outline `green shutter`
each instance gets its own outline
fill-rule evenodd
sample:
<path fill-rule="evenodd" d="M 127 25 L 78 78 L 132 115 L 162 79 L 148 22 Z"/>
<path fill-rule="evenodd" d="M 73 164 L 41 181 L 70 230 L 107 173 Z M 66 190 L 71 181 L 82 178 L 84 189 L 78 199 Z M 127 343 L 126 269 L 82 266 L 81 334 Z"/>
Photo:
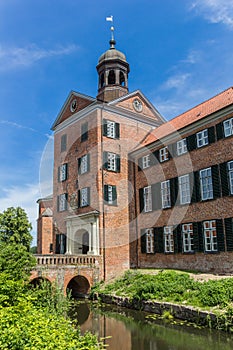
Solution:
<path fill-rule="evenodd" d="M 103 154 L 103 169 L 106 169 L 107 171 L 108 167 L 108 152 L 104 151 Z"/>
<path fill-rule="evenodd" d="M 199 171 L 197 171 L 193 173 L 190 173 L 190 183 L 191 197 L 191 201 L 192 203 L 199 202 L 201 198 L 200 187 L 200 182 Z"/>
<path fill-rule="evenodd" d="M 168 147 L 169 155 L 169 159 L 173 158 L 174 154 L 174 146 L 176 145 L 172 144 L 170 144 L 166 147 Z"/>
<path fill-rule="evenodd" d="M 192 150 L 196 149 L 196 134 L 194 134 L 187 137 L 187 147 L 188 151 L 192 151 Z"/>
<path fill-rule="evenodd" d="M 214 126 L 210 127 L 208 129 L 208 143 L 210 144 L 215 142 L 215 130 Z"/>
<path fill-rule="evenodd" d="M 87 187 L 87 206 L 90 206 L 90 187 Z"/>
<path fill-rule="evenodd" d="M 146 253 L 146 232 L 144 228 L 142 231 L 141 229 L 141 253 L 144 254 Z"/>
<path fill-rule="evenodd" d="M 199 245 L 199 250 L 197 251 L 201 252 L 204 252 L 204 239 L 203 226 L 203 222 L 198 222 L 198 229 Z"/>
<path fill-rule="evenodd" d="M 217 235 L 218 251 L 220 252 L 224 252 L 225 250 L 224 232 L 223 229 L 223 221 L 221 219 L 217 219 L 216 221 Z"/>
<path fill-rule="evenodd" d="M 119 139 L 120 137 L 120 124 L 119 123 L 115 123 L 115 135 L 116 139 Z"/>
<path fill-rule="evenodd" d="M 212 176 L 213 186 L 213 190 L 214 198 L 219 198 L 221 196 L 220 189 L 219 173 L 219 169 L 218 165 L 215 165 L 211 167 Z"/>
<path fill-rule="evenodd" d="M 105 119 L 103 119 L 103 136 L 107 136 L 107 120 Z"/>
<path fill-rule="evenodd" d="M 174 252 L 177 253 L 181 253 L 182 251 L 182 239 L 181 230 L 181 226 L 180 224 L 176 226 L 173 231 L 174 237 Z"/>
<path fill-rule="evenodd" d="M 143 164 L 142 160 L 143 158 L 142 157 L 138 159 L 138 171 L 141 171 L 143 167 L 142 162 Z"/>
<path fill-rule="evenodd" d="M 57 178 L 59 183 L 60 181 L 60 165 L 58 168 L 58 173 L 57 176 L 58 174 Z"/>
<path fill-rule="evenodd" d="M 161 209 L 162 205 L 161 196 L 161 184 L 159 183 L 155 183 L 157 184 L 152 184 L 151 188 L 152 194 L 152 210 L 156 210 Z"/>
<path fill-rule="evenodd" d="M 230 193 L 229 183 L 228 174 L 227 162 L 220 164 L 220 170 L 221 184 L 221 188 L 222 196 L 228 196 Z"/>
<path fill-rule="evenodd" d="M 144 210 L 144 188 L 140 188 L 139 191 L 139 198 L 140 212 L 143 212 Z"/>
<path fill-rule="evenodd" d="M 233 218 L 226 218 L 224 219 L 225 229 L 226 241 L 227 251 L 233 251 Z"/>
<path fill-rule="evenodd" d="M 81 171 L 81 164 L 82 158 L 78 158 L 78 172 L 80 175 Z"/>
<path fill-rule="evenodd" d="M 174 178 L 173 177 L 170 181 L 170 185 L 171 197 L 171 206 L 174 206 L 176 203 L 179 189 L 178 188 L 178 177 Z"/>
<path fill-rule="evenodd" d="M 163 231 L 163 227 L 156 227 L 154 230 L 154 236 L 155 252 L 158 253 L 164 253 L 164 246 Z"/>
<path fill-rule="evenodd" d="M 78 191 L 78 208 L 80 208 L 81 202 L 81 194 L 79 189 Z"/>
<path fill-rule="evenodd" d="M 118 153 L 116 156 L 116 171 L 119 172 L 120 172 L 120 156 Z"/>
<path fill-rule="evenodd" d="M 66 163 L 65 166 L 65 180 L 69 179 L 68 178 L 68 163 Z"/>
<path fill-rule="evenodd" d="M 198 224 L 199 223 L 195 222 L 193 224 L 193 238 L 194 248 L 193 248 L 195 252 L 199 252 L 199 241 L 198 228 Z"/>
<path fill-rule="evenodd" d="M 217 140 L 219 140 L 223 138 L 224 137 L 223 128 L 223 124 L 222 122 L 218 124 L 217 123 L 216 128 Z"/>
<path fill-rule="evenodd" d="M 69 209 L 68 208 L 68 193 L 65 193 L 65 210 Z"/>
<path fill-rule="evenodd" d="M 108 185 L 104 185 L 104 200 L 107 204 L 108 202 Z"/>

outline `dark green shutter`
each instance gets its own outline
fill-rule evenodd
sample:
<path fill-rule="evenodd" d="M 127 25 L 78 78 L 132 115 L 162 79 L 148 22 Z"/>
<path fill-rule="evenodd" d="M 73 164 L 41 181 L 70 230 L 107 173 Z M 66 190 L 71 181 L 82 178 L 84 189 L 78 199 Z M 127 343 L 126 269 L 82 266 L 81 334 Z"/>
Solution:
<path fill-rule="evenodd" d="M 223 124 L 222 122 L 218 124 L 217 123 L 216 128 L 217 140 L 219 140 L 223 138 L 224 136 L 223 128 Z"/>
<path fill-rule="evenodd" d="M 170 181 L 170 185 L 171 197 L 171 206 L 174 206 L 176 203 L 179 189 L 178 188 L 178 177 L 174 178 L 173 177 Z"/>
<path fill-rule="evenodd" d="M 229 181 L 228 174 L 228 169 L 227 162 L 220 164 L 220 170 L 221 184 L 221 188 L 222 196 L 228 196 L 230 193 Z"/>
<path fill-rule="evenodd" d="M 223 252 L 225 251 L 224 233 L 223 228 L 223 221 L 221 219 L 217 219 L 216 221 L 217 237 L 218 251 Z"/>
<path fill-rule="evenodd" d="M 79 189 L 78 191 L 78 208 L 80 208 L 81 204 L 81 193 Z"/>
<path fill-rule="evenodd" d="M 155 163 L 157 159 L 157 163 L 159 163 L 159 150 L 157 150 L 153 152 L 153 156 L 155 157 Z"/>
<path fill-rule="evenodd" d="M 107 136 L 107 120 L 105 119 L 103 119 L 103 136 Z"/>
<path fill-rule="evenodd" d="M 155 252 L 158 253 L 164 253 L 164 246 L 163 231 L 163 227 L 156 227 L 154 230 L 154 236 L 155 248 Z"/>
<path fill-rule="evenodd" d="M 169 160 L 170 159 L 174 157 L 174 152 L 175 144 L 170 144 L 166 147 L 168 147 L 169 156 Z"/>
<path fill-rule="evenodd" d="M 120 137 L 120 124 L 115 122 L 115 135 L 116 139 L 119 139 Z"/>
<path fill-rule="evenodd" d="M 117 191 L 116 186 L 112 186 L 112 191 L 113 205 L 117 205 Z"/>
<path fill-rule="evenodd" d="M 139 198 L 140 212 L 143 212 L 144 208 L 144 188 L 140 188 L 142 189 L 139 189 Z"/>
<path fill-rule="evenodd" d="M 59 209 L 59 203 L 60 201 L 59 200 L 60 196 L 58 194 L 57 199 L 57 212 L 61 211 Z"/>
<path fill-rule="evenodd" d="M 215 142 L 215 130 L 214 126 L 210 127 L 208 129 L 208 143 L 210 144 Z"/>
<path fill-rule="evenodd" d="M 116 172 L 120 172 L 120 156 L 118 153 L 116 156 Z"/>
<path fill-rule="evenodd" d="M 161 198 L 161 184 L 159 183 L 155 183 L 157 184 L 152 184 L 151 188 L 152 194 L 152 210 L 156 210 L 161 209 L 162 205 Z"/>
<path fill-rule="evenodd" d="M 68 178 L 68 163 L 66 163 L 65 166 L 65 180 L 69 179 Z"/>
<path fill-rule="evenodd" d="M 141 171 L 143 167 L 143 158 L 142 157 L 138 159 L 138 171 Z"/>
<path fill-rule="evenodd" d="M 225 229 L 226 241 L 227 251 L 233 251 L 233 219 L 231 218 L 226 218 L 224 219 Z"/>
<path fill-rule="evenodd" d="M 202 222 L 198 222 L 198 229 L 199 245 L 199 250 L 197 251 L 201 252 L 204 252 L 204 239 L 203 228 L 203 224 Z"/>
<path fill-rule="evenodd" d="M 59 254 L 60 254 L 60 234 L 56 234 L 56 252 L 54 253 Z"/>
<path fill-rule="evenodd" d="M 69 209 L 68 208 L 68 193 L 65 193 L 65 210 Z"/>
<path fill-rule="evenodd" d="M 219 198 L 221 196 L 220 189 L 219 173 L 219 169 L 218 165 L 215 165 L 211 167 L 212 176 L 213 186 L 213 192 L 214 198 Z"/>
<path fill-rule="evenodd" d="M 193 248 L 195 252 L 199 252 L 200 251 L 199 248 L 199 241 L 198 228 L 198 224 L 199 223 L 195 222 L 193 224 L 193 242 L 194 246 Z"/>
<path fill-rule="evenodd" d="M 104 151 L 103 154 L 103 169 L 106 169 L 107 171 L 108 167 L 108 152 Z"/>
<path fill-rule="evenodd" d="M 78 158 L 78 172 L 80 175 L 81 171 L 81 164 L 82 158 Z"/>
<path fill-rule="evenodd" d="M 194 134 L 187 137 L 187 147 L 188 151 L 192 151 L 192 150 L 196 149 L 196 134 Z"/>
<path fill-rule="evenodd" d="M 60 165 L 58 168 L 58 175 L 57 173 L 58 177 L 58 182 L 60 182 Z"/>
<path fill-rule="evenodd" d="M 195 172 L 190 174 L 190 183 L 191 197 L 191 201 L 192 203 L 199 202 L 201 199 L 200 186 L 200 182 L 199 171 L 197 171 Z"/>
<path fill-rule="evenodd" d="M 104 185 L 104 201 L 108 203 L 108 185 Z"/>
<path fill-rule="evenodd" d="M 173 230 L 174 242 L 174 253 L 178 253 L 182 252 L 182 246 L 181 229 L 181 225 L 177 225 Z"/>
<path fill-rule="evenodd" d="M 142 231 L 141 229 L 141 253 L 144 254 L 146 253 L 146 232 L 144 228 Z"/>

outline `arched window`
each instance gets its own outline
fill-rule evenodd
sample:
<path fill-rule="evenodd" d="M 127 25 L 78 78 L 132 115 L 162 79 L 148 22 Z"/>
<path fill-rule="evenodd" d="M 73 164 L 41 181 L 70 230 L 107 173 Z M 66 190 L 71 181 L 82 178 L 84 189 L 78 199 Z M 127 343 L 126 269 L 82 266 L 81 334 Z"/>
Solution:
<path fill-rule="evenodd" d="M 104 80 L 104 73 L 102 73 L 100 77 L 100 86 L 101 88 L 104 87 L 105 83 Z"/>
<path fill-rule="evenodd" d="M 121 86 L 125 86 L 125 77 L 123 72 L 121 70 L 120 72 L 120 77 L 119 81 L 120 79 L 120 84 Z"/>
<path fill-rule="evenodd" d="M 108 79 L 108 85 L 114 85 L 116 80 L 115 74 L 114 70 L 112 70 L 109 72 Z"/>

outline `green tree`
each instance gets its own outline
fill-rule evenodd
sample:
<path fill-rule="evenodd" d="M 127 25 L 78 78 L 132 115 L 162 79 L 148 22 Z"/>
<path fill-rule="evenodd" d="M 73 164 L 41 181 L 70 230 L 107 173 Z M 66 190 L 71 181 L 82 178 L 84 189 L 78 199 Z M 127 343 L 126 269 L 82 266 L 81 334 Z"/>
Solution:
<path fill-rule="evenodd" d="M 2 213 L 0 213 L 0 242 L 21 244 L 25 246 L 29 251 L 32 240 L 32 236 L 30 233 L 32 228 L 31 224 L 28 219 L 26 212 L 22 208 L 18 207 L 14 208 L 15 207 L 11 207 L 7 209 Z"/>

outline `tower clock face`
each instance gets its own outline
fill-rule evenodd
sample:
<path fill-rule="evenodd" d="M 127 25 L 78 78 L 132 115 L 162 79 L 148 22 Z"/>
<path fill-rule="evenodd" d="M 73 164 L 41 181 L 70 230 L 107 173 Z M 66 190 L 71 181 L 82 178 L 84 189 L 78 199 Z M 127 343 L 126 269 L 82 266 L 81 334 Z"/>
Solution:
<path fill-rule="evenodd" d="M 142 104 L 142 103 L 137 97 L 135 100 L 134 98 L 133 105 L 134 109 L 138 112 L 141 112 L 143 107 Z"/>
<path fill-rule="evenodd" d="M 70 110 L 71 112 L 75 112 L 75 111 L 77 108 L 77 100 L 75 99 L 73 99 L 70 104 Z"/>

